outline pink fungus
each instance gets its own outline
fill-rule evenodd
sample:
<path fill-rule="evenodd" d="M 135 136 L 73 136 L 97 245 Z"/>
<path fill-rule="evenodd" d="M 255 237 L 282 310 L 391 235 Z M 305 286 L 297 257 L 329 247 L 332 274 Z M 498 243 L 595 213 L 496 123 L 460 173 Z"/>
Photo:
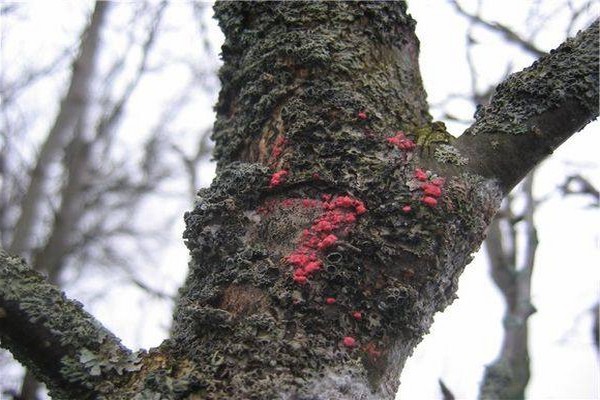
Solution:
<path fill-rule="evenodd" d="M 396 132 L 396 136 L 387 138 L 387 142 L 397 147 L 402 150 L 413 150 L 416 146 L 416 144 L 410 139 L 406 138 L 405 133 L 401 131 L 397 131 L 399 132 Z"/>
<path fill-rule="evenodd" d="M 300 266 L 304 266 L 305 265 L 309 262 L 309 257 L 305 254 L 293 253 L 287 257 L 287 261 L 292 264 Z"/>
<path fill-rule="evenodd" d="M 422 202 L 427 205 L 431 207 L 435 207 L 437 204 L 437 200 L 433 197 L 430 196 L 426 196 L 422 198 Z"/>
<path fill-rule="evenodd" d="M 331 305 L 335 303 L 336 303 L 336 299 L 332 297 L 329 297 L 325 299 L 326 304 Z"/>
<path fill-rule="evenodd" d="M 302 285 L 306 283 L 307 283 L 308 279 L 307 280 L 306 276 L 296 275 L 294 275 L 293 280 L 297 283 Z"/>
<path fill-rule="evenodd" d="M 364 214 L 367 210 L 365 206 L 361 203 L 362 204 L 357 205 L 355 209 L 357 214 L 360 215 Z"/>
<path fill-rule="evenodd" d="M 331 194 L 324 194 L 321 196 L 323 201 L 327 201 L 331 200 L 332 196 Z"/>
<path fill-rule="evenodd" d="M 425 183 L 421 185 L 421 187 L 425 194 L 436 198 L 441 196 L 441 191 L 440 187 L 435 185 L 431 183 Z"/>
<path fill-rule="evenodd" d="M 434 178 L 436 179 L 432 179 L 431 182 L 432 184 L 440 187 L 444 185 L 445 181 L 445 179 L 443 178 Z"/>
<path fill-rule="evenodd" d="M 348 196 L 340 196 L 333 201 L 333 206 L 336 207 L 345 207 L 349 208 L 353 206 L 355 202 L 353 201 L 355 200 Z"/>
<path fill-rule="evenodd" d="M 333 226 L 329 221 L 321 220 L 314 226 L 314 230 L 317 232 L 328 232 L 332 231 L 334 227 Z"/>
<path fill-rule="evenodd" d="M 302 276 L 306 277 L 308 272 L 308 271 L 305 270 L 301 268 L 298 269 L 294 271 L 294 276 Z"/>
<path fill-rule="evenodd" d="M 406 206 L 402 207 L 402 211 L 406 213 L 412 212 L 411 211 L 412 209 L 410 205 L 404 205 Z"/>
<path fill-rule="evenodd" d="M 320 250 L 322 250 L 332 246 L 334 244 L 335 244 L 338 238 L 334 234 L 330 234 L 324 238 L 317 246 Z"/>
<path fill-rule="evenodd" d="M 313 181 L 314 180 L 320 180 L 321 178 L 319 174 L 315 172 L 315 173 L 312 174 Z"/>
<path fill-rule="evenodd" d="M 428 176 L 426 172 L 419 168 L 418 167 L 415 171 L 415 176 L 417 180 L 422 181 L 426 181 L 428 178 Z"/>
<path fill-rule="evenodd" d="M 281 170 L 279 171 L 274 173 L 271 177 L 270 183 L 270 187 L 274 187 L 278 186 L 284 182 L 285 182 L 287 175 L 289 174 L 287 170 Z"/>
<path fill-rule="evenodd" d="M 321 242 L 318 237 L 314 236 L 310 238 L 307 243 L 307 246 L 311 248 L 317 248 L 322 249 L 321 244 Z"/>
<path fill-rule="evenodd" d="M 367 114 L 363 111 L 362 111 L 358 113 L 358 118 L 362 120 L 366 120 L 367 118 Z"/>
<path fill-rule="evenodd" d="M 309 262 L 305 267 L 305 268 L 306 273 L 310 273 L 309 274 L 317 271 L 321 269 L 321 262 L 319 261 L 312 261 L 314 262 Z"/>
<path fill-rule="evenodd" d="M 353 318 L 357 320 L 361 320 L 362 318 L 362 313 L 359 311 L 354 311 L 352 314 Z"/>
<path fill-rule="evenodd" d="M 356 340 L 352 337 L 351 336 L 347 336 L 343 338 L 343 345 L 349 348 L 352 348 L 357 346 Z"/>
<path fill-rule="evenodd" d="M 284 147 L 287 143 L 287 139 L 283 136 L 278 136 L 275 141 L 271 153 L 271 158 L 275 159 L 275 160 L 280 157 L 283 151 Z"/>

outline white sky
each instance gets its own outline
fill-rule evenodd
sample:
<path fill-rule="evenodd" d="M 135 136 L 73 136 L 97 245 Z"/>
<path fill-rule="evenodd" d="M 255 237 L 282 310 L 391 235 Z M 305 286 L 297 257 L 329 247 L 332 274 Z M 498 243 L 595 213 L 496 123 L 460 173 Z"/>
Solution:
<path fill-rule="evenodd" d="M 598 359 L 590 341 L 591 314 L 586 311 L 599 299 L 600 217 L 597 209 L 585 208 L 586 201 L 575 198 L 564 200 L 554 196 L 539 209 L 535 217 L 540 237 L 533 285 L 533 299 L 538 312 L 530 318 L 531 334 L 532 379 L 528 389 L 528 399 L 591 399 L 600 397 Z M 499 294 L 489 279 L 484 255 L 479 254 L 461 278 L 458 300 L 443 313 L 437 315 L 432 331 L 418 347 L 404 370 L 399 399 L 441 399 L 437 381 L 441 377 L 459 399 L 472 399 L 476 397 L 484 366 L 495 358 L 500 344 L 503 307 Z M 449 93 L 469 92 L 469 80 L 464 48 L 464 31 L 468 24 L 442 0 L 412 0 L 408 8 L 418 22 L 417 31 L 421 41 L 421 68 L 430 103 L 437 103 Z M 170 305 L 156 300 L 150 300 L 137 290 L 103 279 L 101 286 L 110 296 L 90 302 L 85 306 L 132 348 L 156 346 L 165 337 L 170 317 Z M 57 44 L 72 41 L 81 29 L 80 15 L 93 3 L 55 0 L 31 2 L 33 18 L 23 27 L 35 30 L 35 34 L 21 32 L 18 44 L 2 40 L 0 67 L 5 74 L 34 58 L 49 59 Z M 598 148 L 600 144 L 597 122 L 577 134 L 557 151 L 539 170 L 534 193 L 540 197 L 545 196 L 562 183 L 567 173 L 580 170 L 600 188 Z M 152 100 L 157 93 L 163 94 L 175 83 L 185 85 L 185 74 L 175 66 L 169 73 L 142 85 L 134 98 L 130 109 L 132 117 L 123 123 L 126 131 L 141 131 L 160 110 L 160 104 Z M 491 83 L 501 77 L 509 61 L 519 69 L 530 64 L 532 60 L 509 46 L 499 46 L 497 36 L 481 32 L 478 69 Z M 174 292 L 186 274 L 187 254 L 180 238 L 183 226 L 181 221 L 173 230 L 174 244 L 167 252 L 152 284 L 159 289 Z M 516 27 L 524 26 L 523 0 L 487 1 L 494 7 L 485 10 L 488 16 Z M 188 129 L 212 123 L 213 115 L 211 108 L 213 96 L 196 96 L 193 111 L 177 122 Z M 69 289 L 71 297 L 85 298 L 87 293 L 98 290 L 100 280 L 96 278 Z M 189 51 L 191 33 L 173 34 L 169 43 L 174 53 Z M 539 37 L 540 48 L 552 48 L 559 44 L 563 35 L 559 28 Z M 175 25 L 189 17 L 181 1 L 177 7 L 172 3 L 169 19 Z M 465 117 L 472 115 L 472 110 L 459 101 L 451 109 Z M 33 110 L 55 109 L 55 97 L 47 96 L 47 101 L 38 104 Z M 215 22 L 209 20 L 209 33 L 215 42 L 222 39 Z M 213 166 L 205 165 L 203 183 L 208 184 L 212 178 Z M 51 92 L 60 90 L 60 84 L 38 89 Z M 455 134 L 465 128 L 458 124 L 448 124 Z M 0 23 L 0 34 L 12 28 Z M 560 1 L 546 1 L 551 9 Z M 124 297 L 132 307 L 122 307 Z M 20 53 L 18 61 L 8 55 Z M 48 128 L 42 125 L 37 130 L 43 132 Z M 463 2 L 472 8 L 474 1 Z M 181 141 L 189 141 L 191 136 L 185 136 Z M 205 60 L 210 66 L 215 60 Z"/>

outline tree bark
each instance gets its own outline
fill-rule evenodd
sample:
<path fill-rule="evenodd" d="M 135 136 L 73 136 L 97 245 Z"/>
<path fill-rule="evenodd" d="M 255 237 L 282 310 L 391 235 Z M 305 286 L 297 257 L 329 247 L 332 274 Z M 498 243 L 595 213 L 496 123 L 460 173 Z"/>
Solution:
<path fill-rule="evenodd" d="M 599 114 L 591 99 L 598 96 L 597 24 L 498 89 L 497 95 L 464 139 L 455 140 L 429 116 L 418 68 L 418 41 L 404 2 L 225 2 L 216 4 L 216 14 L 227 38 L 223 47 L 222 85 L 215 127 L 217 176 L 209 189 L 200 190 L 194 210 L 186 215 L 185 239 L 191 254 L 189 277 L 180 291 L 171 338 L 134 362 L 137 371 L 126 371 L 104 395 L 111 399 L 182 398 L 213 399 L 389 399 L 395 397 L 403 364 L 431 325 L 434 313 L 444 309 L 455 297 L 458 278 L 480 243 L 505 191 L 538 162 L 542 154 Z M 532 160 L 507 165 L 503 157 L 529 148 Z M 574 111 L 569 123 L 555 123 L 552 112 Z M 529 85 L 539 85 L 542 90 L 529 109 L 525 98 L 534 89 Z M 517 90 L 520 83 L 528 92 Z"/>

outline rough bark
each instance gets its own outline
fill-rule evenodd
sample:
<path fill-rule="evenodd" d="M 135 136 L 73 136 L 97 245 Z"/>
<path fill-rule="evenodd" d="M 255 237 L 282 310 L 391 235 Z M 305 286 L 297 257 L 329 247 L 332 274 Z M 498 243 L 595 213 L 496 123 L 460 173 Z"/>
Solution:
<path fill-rule="evenodd" d="M 81 304 L 66 299 L 64 295 L 52 285 L 44 281 L 43 277 L 26 266 L 22 259 L 12 257 L 0 249 L 0 341 L 4 347 L 10 350 L 16 358 L 46 384 L 54 398 L 77 399 L 91 398 L 111 391 L 121 383 L 126 372 L 137 370 L 137 356 L 122 346 L 117 339 L 90 315 L 83 310 Z"/>
<path fill-rule="evenodd" d="M 226 2 L 217 4 L 216 13 L 227 39 L 223 47 L 222 87 L 215 126 L 217 176 L 210 188 L 199 192 L 194 210 L 186 215 L 185 239 L 192 257 L 188 279 L 180 291 L 171 338 L 135 362 L 125 384 L 115 380 L 107 398 L 298 399 L 393 399 L 404 362 L 429 328 L 434 313 L 444 309 L 455 297 L 458 277 L 481 242 L 505 190 L 537 162 L 554 134 L 563 139 L 599 113 L 587 97 L 598 95 L 597 27 L 580 35 L 515 79 L 526 88 L 539 84 L 541 93 L 534 109 L 527 108 L 523 93 L 508 83 L 499 89 L 495 100 L 469 132 L 468 138 L 454 142 L 441 124 L 430 121 L 417 65 L 418 42 L 404 2 L 359 3 L 355 2 Z M 510 175 L 487 160 L 493 147 L 495 160 L 515 146 L 526 146 L 534 155 L 530 163 L 516 162 Z M 530 121 L 546 121 L 557 106 L 559 111 L 572 107 L 577 116 L 571 123 L 529 125 Z M 564 84 L 558 100 L 545 90 L 575 76 L 591 82 Z M 580 71 L 579 75 L 561 67 L 565 63 Z M 506 133 L 518 128 L 518 141 Z M 491 137 L 500 137 L 500 150 Z"/>

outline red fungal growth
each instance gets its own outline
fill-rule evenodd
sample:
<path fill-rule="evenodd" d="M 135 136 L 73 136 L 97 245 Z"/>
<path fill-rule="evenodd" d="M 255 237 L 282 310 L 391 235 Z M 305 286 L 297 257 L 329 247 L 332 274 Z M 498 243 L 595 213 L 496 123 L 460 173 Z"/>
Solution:
<path fill-rule="evenodd" d="M 357 342 L 356 341 L 353 337 L 349 336 L 347 336 L 343 338 L 343 345 L 349 348 L 353 348 L 357 346 Z"/>
<path fill-rule="evenodd" d="M 354 311 L 352 314 L 353 318 L 357 320 L 361 320 L 362 318 L 362 313 L 359 311 Z"/>
<path fill-rule="evenodd" d="M 282 170 L 275 172 L 271 177 L 270 183 L 270 187 L 274 187 L 278 186 L 284 182 L 285 182 L 286 178 L 289 173 L 287 170 Z"/>
<path fill-rule="evenodd" d="M 298 275 L 294 275 L 293 280 L 297 283 L 302 285 L 306 284 L 308 280 L 306 276 Z"/>
<path fill-rule="evenodd" d="M 287 142 L 287 140 L 283 135 L 282 137 L 281 135 L 277 137 L 275 141 L 271 152 L 271 156 L 272 162 L 275 162 L 281 155 Z"/>
<path fill-rule="evenodd" d="M 412 140 L 407 138 L 404 132 L 398 131 L 394 137 L 387 138 L 387 142 L 399 148 L 399 149 L 409 151 L 415 149 L 416 145 Z"/>
<path fill-rule="evenodd" d="M 325 220 L 321 220 L 315 225 L 314 226 L 314 230 L 317 232 L 330 232 L 333 230 L 333 226 L 331 222 Z"/>
<path fill-rule="evenodd" d="M 402 207 L 402 211 L 405 213 L 407 213 L 411 212 L 412 209 L 410 205 L 404 205 L 406 206 Z"/>
<path fill-rule="evenodd" d="M 357 116 L 358 116 L 358 118 L 362 120 L 366 120 L 367 119 L 367 115 L 364 111 L 360 111 L 362 112 L 359 112 Z"/>
<path fill-rule="evenodd" d="M 331 305 L 335 303 L 336 303 L 336 299 L 331 297 L 329 297 L 325 299 L 326 304 Z"/>
<path fill-rule="evenodd" d="M 312 275 L 322 269 L 323 263 L 319 259 L 319 255 L 336 244 L 340 236 L 345 236 L 349 234 L 352 225 L 356 222 L 358 215 L 364 214 L 367 210 L 363 202 L 350 196 L 339 196 L 334 198 L 329 194 L 322 194 L 323 201 L 312 199 L 303 199 L 295 204 L 300 204 L 304 207 L 311 208 L 322 207 L 323 211 L 313 222 L 311 226 L 303 231 L 300 237 L 300 242 L 294 251 L 286 257 L 286 261 L 294 267 L 293 277 L 294 281 L 300 284 L 305 284 Z"/>
<path fill-rule="evenodd" d="M 431 183 L 425 183 L 421 185 L 421 189 L 422 189 L 425 195 L 431 196 L 435 198 L 437 198 L 441 196 L 441 191 L 440 187 L 435 185 Z"/>
<path fill-rule="evenodd" d="M 445 179 L 443 178 L 436 178 L 434 179 L 433 179 L 429 182 L 432 184 L 440 187 L 444 185 L 445 181 Z"/>
<path fill-rule="evenodd" d="M 345 217 L 345 222 L 350 223 L 354 223 L 356 220 L 356 218 L 354 214 L 347 214 Z"/>
<path fill-rule="evenodd" d="M 310 262 L 305 266 L 305 270 L 307 274 L 310 274 L 317 271 L 321 269 L 322 263 L 319 261 L 312 261 L 314 262 Z"/>
<path fill-rule="evenodd" d="M 337 241 L 338 240 L 337 236 L 333 235 L 334 234 L 329 234 L 329 235 L 322 239 L 322 241 L 316 246 L 321 250 L 323 250 L 334 245 Z"/>
<path fill-rule="evenodd" d="M 422 202 L 427 205 L 431 207 L 435 207 L 437 204 L 437 200 L 433 197 L 430 196 L 426 196 L 422 198 Z"/>
<path fill-rule="evenodd" d="M 367 210 L 365 206 L 362 203 L 356 206 L 356 212 L 359 216 L 360 215 L 364 214 Z"/>
<path fill-rule="evenodd" d="M 321 178 L 319 174 L 315 172 L 315 173 L 312 174 L 313 181 L 314 180 L 321 180 Z"/>
<path fill-rule="evenodd" d="M 428 175 L 426 172 L 419 168 L 418 167 L 415 171 L 415 178 L 420 181 L 424 181 L 428 180 Z"/>

